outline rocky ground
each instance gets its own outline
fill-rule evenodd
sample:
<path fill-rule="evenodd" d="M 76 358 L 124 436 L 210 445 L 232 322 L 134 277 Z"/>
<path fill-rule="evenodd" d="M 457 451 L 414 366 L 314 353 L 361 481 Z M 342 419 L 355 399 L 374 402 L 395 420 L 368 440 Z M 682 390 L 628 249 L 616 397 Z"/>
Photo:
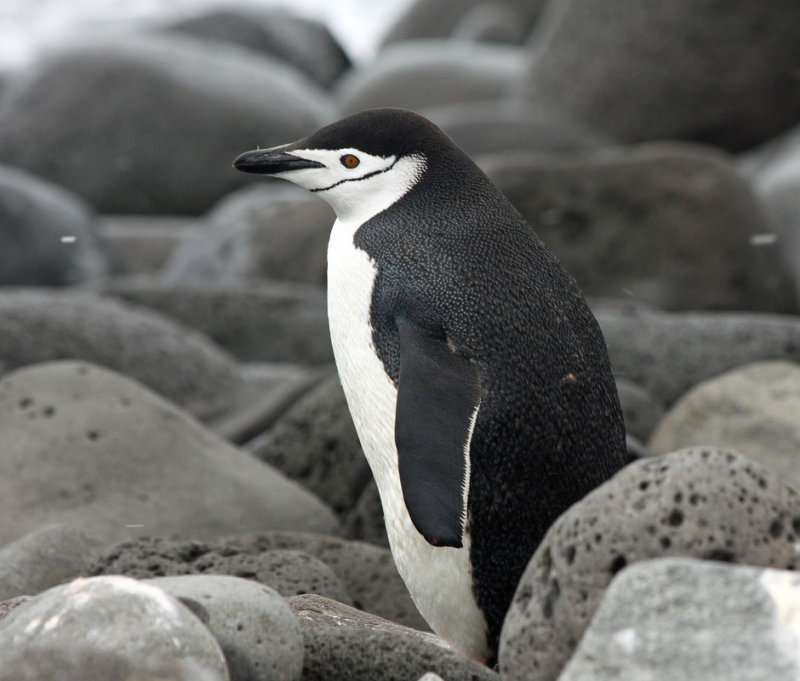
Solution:
<path fill-rule="evenodd" d="M 694 2 L 418 0 L 390 31 L 375 59 L 355 66 L 325 28 L 306 19 L 244 7 L 102 37 L 88 34 L 0 76 L 0 680 L 146 679 L 264 681 L 268 679 L 622 681 L 683 679 L 796 680 L 800 674 L 800 399 L 800 8 L 794 0 Z M 316 197 L 231 170 L 239 151 L 291 141 L 351 111 L 382 105 L 400 105 L 427 114 L 469 151 L 579 280 L 605 333 L 628 428 L 631 464 L 558 518 L 530 562 L 506 618 L 496 670 L 459 656 L 426 629 L 392 563 L 376 494 L 333 368 L 325 308 L 325 247 L 333 213 Z"/>

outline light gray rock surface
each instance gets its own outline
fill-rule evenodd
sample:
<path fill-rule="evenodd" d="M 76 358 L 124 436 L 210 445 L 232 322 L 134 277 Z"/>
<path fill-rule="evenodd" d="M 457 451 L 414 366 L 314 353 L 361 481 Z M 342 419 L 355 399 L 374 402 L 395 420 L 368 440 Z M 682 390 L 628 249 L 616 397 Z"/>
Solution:
<path fill-rule="evenodd" d="M 800 629 L 797 618 L 800 607 L 800 574 L 785 571 L 725 565 L 706 561 L 673 558 L 639 563 L 625 570 L 612 582 L 569 664 L 559 677 L 559 681 L 656 681 L 725 679 L 729 681 L 795 681 L 800 675 Z"/>
<path fill-rule="evenodd" d="M 501 632 L 499 657 L 501 674 L 506 681 L 535 678 L 539 681 L 555 680 L 572 655 L 611 580 L 627 565 L 653 558 L 678 556 L 785 569 L 800 569 L 800 496 L 772 471 L 733 452 L 710 448 L 684 450 L 634 462 L 574 505 L 554 522 L 523 573 Z"/>
<path fill-rule="evenodd" d="M 143 582 L 161 589 L 190 609 L 209 629 L 224 653 L 231 681 L 254 681 L 264 679 L 279 679 L 287 681 L 300 681 L 303 665 L 303 641 L 300 627 L 286 600 L 271 588 L 245 579 L 221 575 L 189 575 L 185 576 L 157 578 Z"/>
<path fill-rule="evenodd" d="M 58 522 L 74 525 L 110 543 L 145 534 L 159 536 L 174 535 L 202 539 L 233 532 L 270 528 L 338 533 L 338 523 L 331 511 L 314 496 L 268 466 L 226 443 L 178 408 L 127 377 L 81 362 L 43 363 L 12 372 L 0 381 L 0 430 L 5 436 L 0 452 L 0 542 L 8 542 L 47 523 Z"/>

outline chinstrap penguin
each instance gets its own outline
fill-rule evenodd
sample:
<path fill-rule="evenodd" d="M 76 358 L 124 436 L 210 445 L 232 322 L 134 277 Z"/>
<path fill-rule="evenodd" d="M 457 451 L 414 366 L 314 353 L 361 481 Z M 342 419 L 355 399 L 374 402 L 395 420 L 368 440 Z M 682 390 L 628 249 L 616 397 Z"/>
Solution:
<path fill-rule="evenodd" d="M 291 144 L 243 153 L 233 163 L 238 170 L 276 176 L 298 184 L 330 203 L 336 214 L 328 249 L 328 314 L 336 364 L 355 426 L 379 489 L 392 555 L 413 599 L 432 629 L 456 649 L 491 664 L 495 658 L 503 620 L 522 572 L 547 529 L 562 512 L 625 465 L 625 429 L 603 337 L 577 285 L 515 209 L 470 158 L 436 126 L 418 114 L 398 109 L 375 109 L 349 116 Z"/>

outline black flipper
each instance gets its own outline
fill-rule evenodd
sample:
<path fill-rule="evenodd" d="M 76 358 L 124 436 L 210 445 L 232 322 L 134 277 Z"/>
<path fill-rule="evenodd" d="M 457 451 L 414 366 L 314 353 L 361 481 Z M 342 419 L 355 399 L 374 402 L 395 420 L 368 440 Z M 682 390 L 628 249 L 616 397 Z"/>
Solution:
<path fill-rule="evenodd" d="M 480 399 L 480 379 L 478 366 L 450 348 L 445 337 L 434 335 L 428 330 L 405 318 L 397 318 L 396 323 L 399 336 L 400 361 L 395 429 L 400 479 L 405 503 L 413 524 L 428 542 L 435 546 L 461 547 L 465 500 L 462 492 L 466 477 L 465 446 L 469 435 L 471 419 Z"/>

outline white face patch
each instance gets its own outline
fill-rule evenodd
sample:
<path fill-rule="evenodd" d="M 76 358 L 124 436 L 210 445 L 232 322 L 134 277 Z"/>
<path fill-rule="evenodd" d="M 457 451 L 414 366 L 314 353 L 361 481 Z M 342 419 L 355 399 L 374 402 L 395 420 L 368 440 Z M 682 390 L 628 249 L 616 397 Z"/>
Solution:
<path fill-rule="evenodd" d="M 424 156 L 418 155 L 401 157 L 391 156 L 385 157 L 375 156 L 354 148 L 333 150 L 311 149 L 295 149 L 288 153 L 297 157 L 322 163 L 323 167 L 286 171 L 276 176 L 290 181 L 311 191 L 331 205 L 339 219 L 362 223 L 393 204 L 413 187 L 420 179 L 426 167 Z M 358 164 L 350 168 L 342 161 L 350 155 L 358 159 Z"/>

